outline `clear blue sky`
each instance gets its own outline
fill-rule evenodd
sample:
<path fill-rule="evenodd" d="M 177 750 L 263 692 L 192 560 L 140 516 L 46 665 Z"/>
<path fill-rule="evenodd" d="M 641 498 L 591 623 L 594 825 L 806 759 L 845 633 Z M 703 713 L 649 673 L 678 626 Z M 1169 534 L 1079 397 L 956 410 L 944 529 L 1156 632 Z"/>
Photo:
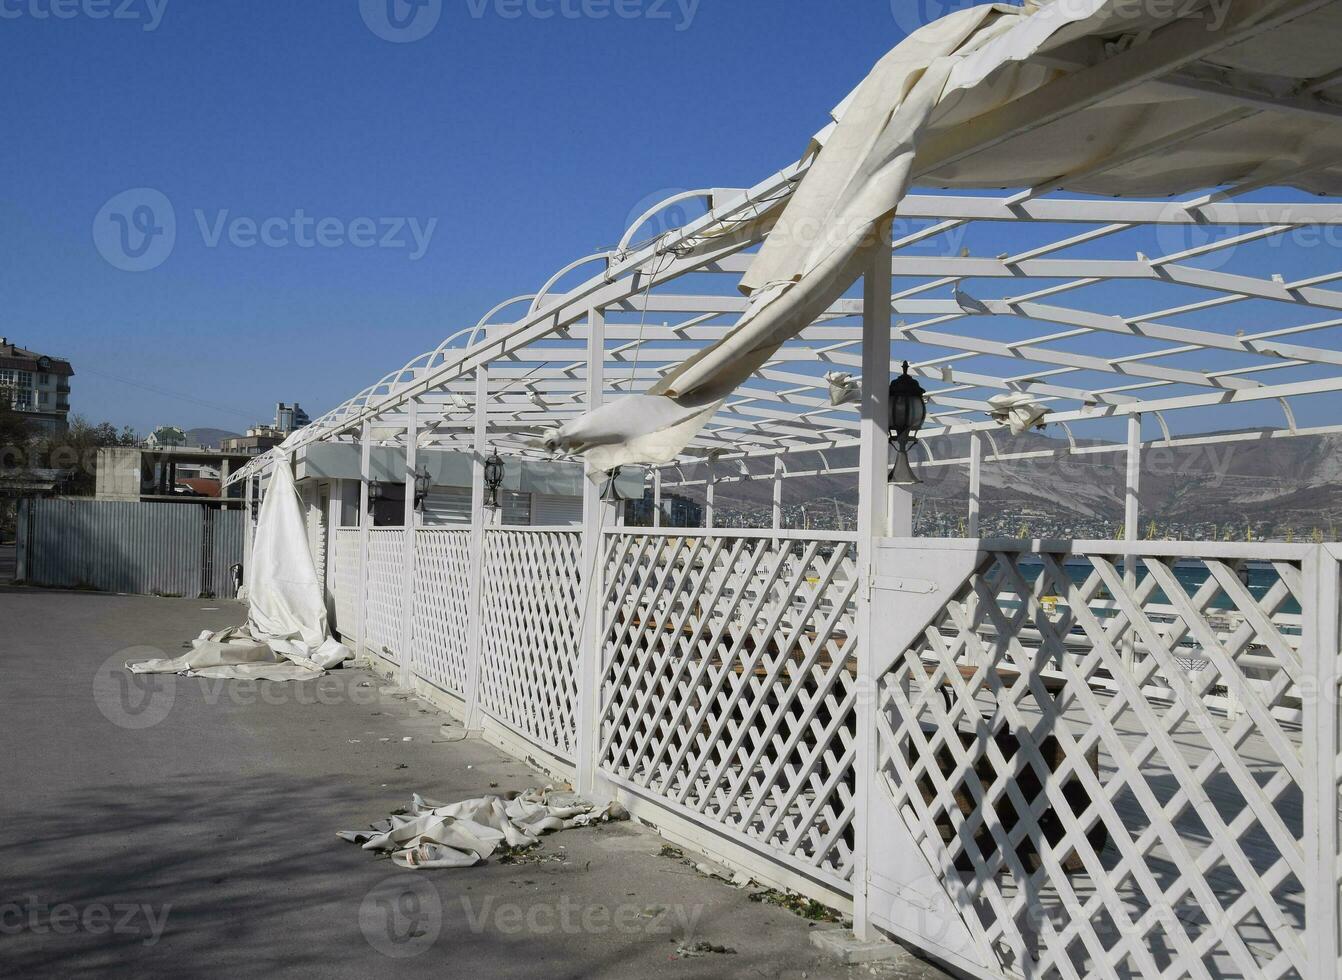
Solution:
<path fill-rule="evenodd" d="M 652 194 L 681 188 L 748 185 L 797 157 L 828 111 L 904 33 L 911 10 L 946 0 L 894 0 L 854 0 L 441 0 L 440 16 L 427 36 L 409 43 L 386 41 L 385 0 L 54 0 L 72 17 L 49 16 L 52 0 L 0 0 L 0 64 L 5 65 L 0 115 L 8 139 L 0 188 L 0 336 L 74 361 L 73 407 L 79 414 L 145 430 L 162 423 L 235 429 L 270 418 L 274 402 L 299 400 L 315 416 L 477 318 L 501 299 L 534 289 L 569 260 L 612 244 Z M 172 205 L 177 236 L 169 252 L 146 252 L 149 271 L 131 272 L 103 206 L 130 189 L 145 189 Z M 1336 266 L 1337 248 L 1286 248 L 1274 256 L 1292 276 Z M 1188 324 L 1255 329 L 1252 303 Z M 265 219 L 289 220 L 300 210 L 310 224 L 270 229 L 283 249 L 252 243 Z M 1335 397 L 1304 407 L 1301 423 L 1336 419 Z M 405 248 L 358 248 L 347 240 L 389 231 Z M 968 240 L 975 254 L 995 254 L 1023 244 L 1014 230 L 1014 240 Z M 1118 313 L 1174 305 L 1168 295 L 1152 303 L 1113 300 Z M 1279 421 L 1274 410 L 1240 412 L 1232 424 Z M 1182 428 L 1224 428 L 1228 420 L 1190 414 Z M 990 327 L 1000 337 L 1038 329 L 997 319 Z M 1010 292 L 1010 283 L 970 284 L 984 297 Z M 1127 247 L 1161 255 L 1163 242 L 1134 240 Z M 411 224 L 391 228 L 383 219 L 412 219 L 427 247 L 416 244 Z M 1246 254 L 1226 268 L 1264 274 Z"/>
<path fill-rule="evenodd" d="M 122 0 L 139 19 L 91 19 L 77 0 L 72 19 L 40 18 L 51 0 L 4 0 L 0 39 L 5 86 L 0 112 L 7 143 L 0 194 L 0 335 L 74 360 L 73 408 L 90 417 L 146 428 L 168 422 L 235 429 L 269 417 L 277 399 L 322 411 L 479 316 L 498 300 L 535 287 L 566 261 L 617 240 L 630 210 L 659 188 L 748 185 L 797 156 L 827 111 L 902 34 L 886 3 L 801 0 L 702 0 L 685 30 L 682 0 L 647 0 L 643 17 L 569 18 L 559 0 L 541 5 L 557 16 L 509 18 L 509 0 L 446 0 L 433 33 L 413 43 L 388 43 L 366 26 L 357 0 L 169 0 L 154 30 L 149 0 Z M 209 246 L 194 212 L 205 214 L 207 233 L 220 217 L 291 217 L 299 207 L 311 218 L 403 217 L 437 221 L 427 251 L 416 261 L 408 249 Z M 148 272 L 130 273 L 111 266 L 93 245 L 93 219 L 112 196 L 142 186 L 165 194 L 177 216 L 177 240 L 165 262 Z M 111 376 L 181 392 L 221 408 L 166 397 L 112 380 Z"/>

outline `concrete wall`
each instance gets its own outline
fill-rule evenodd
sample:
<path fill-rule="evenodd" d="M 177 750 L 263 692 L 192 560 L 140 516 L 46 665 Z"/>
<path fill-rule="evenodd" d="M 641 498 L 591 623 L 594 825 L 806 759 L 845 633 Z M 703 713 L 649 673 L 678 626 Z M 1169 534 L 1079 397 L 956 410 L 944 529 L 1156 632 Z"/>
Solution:
<path fill-rule="evenodd" d="M 98 450 L 96 468 L 95 497 L 108 500 L 138 501 L 140 496 L 142 464 L 142 454 L 140 448 L 104 448 Z"/>

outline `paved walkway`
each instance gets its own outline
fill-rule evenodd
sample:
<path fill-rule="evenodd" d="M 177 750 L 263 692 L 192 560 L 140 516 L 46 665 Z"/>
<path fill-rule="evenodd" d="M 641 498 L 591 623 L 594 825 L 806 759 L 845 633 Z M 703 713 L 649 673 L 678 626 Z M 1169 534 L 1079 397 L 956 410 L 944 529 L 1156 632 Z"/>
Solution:
<path fill-rule="evenodd" d="M 228 978 L 269 976 L 491 978 L 869 977 L 868 967 L 839 967 L 812 950 L 807 935 L 813 924 L 659 854 L 662 841 L 629 822 L 549 837 L 539 852 L 547 861 L 438 872 L 406 873 L 333 836 L 384 816 L 416 791 L 443 801 L 536 785 L 526 767 L 477 740 L 445 742 L 438 711 L 401 695 L 365 670 L 338 670 L 320 681 L 288 686 L 166 677 L 132 679 L 118 667 L 126 658 L 177 654 L 185 637 L 240 621 L 242 610 L 233 603 L 0 589 L 0 975 L 32 977 L 82 974 Z M 893 978 L 943 976 L 913 960 L 875 972 Z M 736 954 L 676 955 L 687 941 L 734 947 Z"/>

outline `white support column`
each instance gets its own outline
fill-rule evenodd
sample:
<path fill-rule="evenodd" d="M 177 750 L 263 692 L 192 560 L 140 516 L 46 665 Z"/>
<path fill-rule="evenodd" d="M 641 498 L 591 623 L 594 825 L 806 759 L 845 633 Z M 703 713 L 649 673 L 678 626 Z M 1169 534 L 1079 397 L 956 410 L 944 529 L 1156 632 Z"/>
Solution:
<path fill-rule="evenodd" d="M 876 746 L 876 686 L 873 671 L 873 621 L 870 594 L 875 539 L 887 536 L 888 432 L 888 392 L 890 370 L 892 303 L 891 251 L 883 246 L 875 252 L 863 276 L 863 322 L 857 563 L 857 673 L 854 834 L 854 933 L 861 939 L 869 939 L 872 931 L 868 910 L 868 867 L 869 839 L 874 829 L 870 824 L 870 795 L 875 782 Z M 881 241 L 888 241 L 888 226 L 882 229 Z"/>
<path fill-rule="evenodd" d="M 784 469 L 781 457 L 775 457 L 774 462 L 772 490 L 772 529 L 777 531 L 782 529 L 783 518 L 782 507 L 783 475 Z"/>
<path fill-rule="evenodd" d="M 601 499 L 602 481 L 589 479 L 584 482 L 583 509 L 583 549 L 582 566 L 584 603 L 579 651 L 576 774 L 578 792 L 593 800 L 599 796 L 604 800 L 609 794 L 598 785 L 601 697 L 601 683 L 604 666 L 604 529 L 613 523 L 616 506 Z M 603 310 L 593 308 L 588 315 L 586 411 L 593 411 L 602 404 L 604 396 L 605 319 Z"/>
<path fill-rule="evenodd" d="M 967 535 L 971 538 L 980 538 L 982 437 L 976 430 L 970 437 L 969 490 L 968 524 Z"/>
<path fill-rule="evenodd" d="M 885 526 L 890 537 L 913 537 L 913 498 L 911 492 L 905 488 L 887 483 L 886 515 Z"/>
<path fill-rule="evenodd" d="M 465 722 L 468 729 L 480 728 L 479 690 L 483 649 L 481 630 L 485 526 L 487 514 L 484 504 L 484 463 L 488 454 L 488 368 L 482 365 L 476 369 L 474 399 L 474 432 L 472 462 L 470 569 L 468 606 L 469 610 L 466 644 L 467 665 L 466 716 Z"/>
<path fill-rule="evenodd" d="M 243 584 L 245 589 L 250 579 L 251 560 L 253 545 L 253 526 L 252 513 L 253 491 L 253 476 L 249 473 L 244 480 L 243 506 L 244 516 L 243 571 Z"/>
<path fill-rule="evenodd" d="M 369 556 L 369 535 L 372 518 L 369 508 L 369 485 L 371 474 L 371 422 L 366 420 L 361 424 L 360 437 L 360 468 L 359 543 L 357 597 L 356 655 L 362 655 L 364 648 L 367 613 L 367 572 Z"/>
<path fill-rule="evenodd" d="M 1312 609 L 1306 608 L 1304 642 L 1301 649 L 1303 672 L 1314 695 L 1303 700 L 1304 823 L 1305 911 L 1305 960 L 1310 966 L 1307 980 L 1333 980 L 1339 956 L 1339 930 L 1340 920 L 1338 878 L 1338 754 L 1342 746 L 1342 726 L 1339 721 L 1339 677 L 1338 673 L 1339 627 L 1339 553 L 1334 546 L 1317 546 L 1304 564 Z"/>
<path fill-rule="evenodd" d="M 662 496 L 662 470 L 660 466 L 653 469 L 653 506 L 654 510 L 652 526 L 659 529 L 662 525 L 662 514 L 661 510 Z"/>
<path fill-rule="evenodd" d="M 331 480 L 327 506 L 327 560 L 325 564 L 325 579 L 323 586 L 329 616 L 334 617 L 334 596 L 338 572 L 338 551 L 339 531 L 342 521 L 344 480 Z M 336 621 L 336 630 L 343 632 L 343 627 Z"/>
<path fill-rule="evenodd" d="M 418 416 L 419 400 L 411 397 L 406 406 L 407 412 L 403 533 L 403 558 L 400 660 L 400 687 L 407 688 L 412 685 L 413 626 L 416 595 L 416 548 L 417 510 L 415 503 L 415 477 L 417 470 Z"/>
<path fill-rule="evenodd" d="M 714 525 L 715 470 L 711 461 L 706 464 L 707 468 L 707 474 L 705 494 L 705 529 L 712 529 Z"/>
<path fill-rule="evenodd" d="M 1140 487 L 1141 465 L 1141 414 L 1135 413 L 1128 417 L 1125 495 L 1125 513 L 1124 540 L 1131 545 L 1140 541 Z M 1137 584 L 1138 559 L 1132 555 L 1126 555 L 1124 561 L 1124 584 L 1130 595 Z M 1135 627 L 1129 624 L 1122 650 L 1124 658 L 1130 669 L 1135 667 Z"/>

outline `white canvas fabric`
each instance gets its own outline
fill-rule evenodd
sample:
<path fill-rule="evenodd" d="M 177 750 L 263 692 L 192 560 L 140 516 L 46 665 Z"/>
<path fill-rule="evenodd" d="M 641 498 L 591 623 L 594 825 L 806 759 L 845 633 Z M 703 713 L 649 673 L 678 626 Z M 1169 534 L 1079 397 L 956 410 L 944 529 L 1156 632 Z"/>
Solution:
<path fill-rule="evenodd" d="M 1007 426 L 1012 435 L 1020 435 L 1041 424 L 1050 410 L 1036 402 L 1027 393 L 1010 393 L 991 397 L 988 402 L 992 411 L 992 418 Z"/>
<path fill-rule="evenodd" d="M 206 631 L 192 641 L 192 650 L 182 657 L 128 662 L 127 669 L 137 673 L 178 673 L 219 678 L 293 680 L 313 677 L 348 658 L 350 652 L 329 634 L 323 590 L 309 548 L 306 524 L 290 466 L 286 462 L 275 466 L 262 501 L 246 576 L 249 607 L 246 625 L 214 633 Z"/>
<path fill-rule="evenodd" d="M 542 834 L 626 817 L 623 807 L 611 802 L 599 808 L 575 795 L 555 793 L 549 789 L 541 791 L 531 790 L 509 799 L 494 794 L 449 804 L 428 801 L 416 794 L 407 808 L 374 825 L 370 831 L 341 831 L 336 835 L 369 851 L 389 852 L 394 863 L 403 868 L 414 870 L 468 867 L 485 860 L 500 846 L 523 847 L 534 845 Z"/>
<path fill-rule="evenodd" d="M 552 451 L 585 454 L 592 470 L 630 463 L 664 464 L 674 459 L 737 387 L 851 287 L 881 242 L 880 231 L 914 181 L 934 187 L 1051 187 L 1095 194 L 1175 194 L 1245 179 L 1269 180 L 1321 193 L 1342 193 L 1342 126 L 1288 113 L 1240 112 L 1195 87 L 1199 77 L 1223 86 L 1262 87 L 1265 74 L 1289 84 L 1326 76 L 1342 65 L 1342 3 L 1335 2 L 1255 34 L 1251 28 L 1287 5 L 1287 0 L 1240 6 L 1209 0 L 1163 5 L 1136 5 L 1120 0 L 1068 0 L 1040 5 L 985 4 L 954 12 L 918 30 L 888 54 L 834 112 L 835 121 L 807 151 L 816 156 L 771 229 L 741 284 L 750 306 L 727 336 L 675 368 L 646 394 L 626 395 L 561 427 L 546 440 Z M 1209 49 L 1180 68 L 1182 83 L 1149 76 L 1087 97 L 1082 84 L 1069 112 L 976 152 L 952 153 L 947 148 L 973 146 L 976 123 L 1069 74 L 1067 45 L 1089 38 L 1120 55 L 1175 19 L 1202 18 L 1189 33 L 1209 40 Z M 1215 47 L 1215 33 L 1238 17 L 1253 18 L 1241 40 Z M 1141 151 L 1211 118 L 1216 124 L 1172 149 Z"/>

